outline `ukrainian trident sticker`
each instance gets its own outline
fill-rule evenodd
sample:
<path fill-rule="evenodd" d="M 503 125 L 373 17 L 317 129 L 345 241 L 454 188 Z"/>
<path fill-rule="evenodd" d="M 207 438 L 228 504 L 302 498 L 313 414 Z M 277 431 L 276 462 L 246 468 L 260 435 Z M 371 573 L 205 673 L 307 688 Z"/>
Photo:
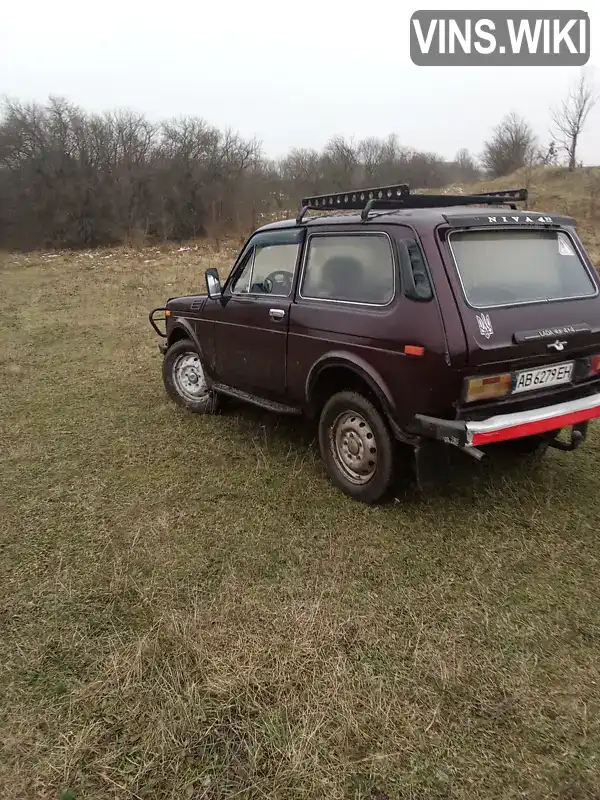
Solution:
<path fill-rule="evenodd" d="M 489 314 L 477 314 L 476 317 L 480 333 L 488 339 L 492 336 L 494 332 L 491 320 Z"/>

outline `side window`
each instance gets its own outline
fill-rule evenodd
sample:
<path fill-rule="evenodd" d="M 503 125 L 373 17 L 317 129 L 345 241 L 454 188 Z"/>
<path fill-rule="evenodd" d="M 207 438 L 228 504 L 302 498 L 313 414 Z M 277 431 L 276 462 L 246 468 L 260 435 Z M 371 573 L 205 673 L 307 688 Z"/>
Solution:
<path fill-rule="evenodd" d="M 384 305 L 391 301 L 394 295 L 395 283 L 395 269 L 390 240 L 385 234 L 361 234 L 353 235 L 326 234 L 311 236 L 301 290 L 301 295 L 306 298 L 324 299 L 380 305 Z"/>
<path fill-rule="evenodd" d="M 231 288 L 232 294 L 248 293 L 249 289 L 253 263 L 254 249 L 251 249 L 244 260 L 244 263 L 239 274 L 232 283 Z"/>
<path fill-rule="evenodd" d="M 257 246 L 255 250 L 254 266 L 251 281 L 250 292 L 256 294 L 268 294 L 287 297 L 291 292 L 299 247 L 299 243 L 280 243 L 269 245 Z"/>
<path fill-rule="evenodd" d="M 241 270 L 231 284 L 231 292 L 236 295 L 243 294 L 265 294 L 283 297 L 289 296 L 292 290 L 293 282 L 300 245 L 300 236 L 292 234 L 297 241 L 285 241 L 271 241 L 258 239 L 256 244 L 250 250 L 244 260 Z"/>

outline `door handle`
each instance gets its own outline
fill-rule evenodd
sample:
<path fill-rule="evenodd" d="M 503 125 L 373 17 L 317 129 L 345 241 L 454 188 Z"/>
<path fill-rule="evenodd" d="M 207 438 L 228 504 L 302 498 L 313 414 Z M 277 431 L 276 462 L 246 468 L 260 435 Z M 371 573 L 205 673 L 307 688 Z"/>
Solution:
<path fill-rule="evenodd" d="M 274 308 L 276 309 L 270 309 L 269 311 L 269 315 L 273 321 L 279 321 L 283 319 L 285 315 L 285 311 L 282 309 L 278 309 Z"/>

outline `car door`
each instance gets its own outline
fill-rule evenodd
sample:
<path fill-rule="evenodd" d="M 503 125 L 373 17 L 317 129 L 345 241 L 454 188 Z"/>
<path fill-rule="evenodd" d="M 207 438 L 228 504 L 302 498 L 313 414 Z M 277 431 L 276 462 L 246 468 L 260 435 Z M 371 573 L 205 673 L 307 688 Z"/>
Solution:
<path fill-rule="evenodd" d="M 414 277 L 421 274 L 429 286 L 424 258 L 409 226 L 382 225 L 321 225 L 309 232 L 303 260 L 304 265 L 291 315 L 288 346 L 288 394 L 290 402 L 302 403 L 313 368 L 320 369 L 322 364 L 353 365 L 360 374 L 367 375 L 387 396 L 398 422 L 406 427 L 416 410 L 430 409 L 435 401 L 432 383 L 445 367 L 445 339 L 438 307 L 433 297 L 419 303 L 404 294 L 399 269 L 398 244 L 402 241 L 411 243 L 410 259 Z"/>
<path fill-rule="evenodd" d="M 294 283 L 304 231 L 295 228 L 258 232 L 249 242 L 238 264 L 224 288 L 223 300 L 215 306 L 211 315 L 214 323 L 215 365 L 219 382 L 262 396 L 275 398 L 284 396 L 286 389 L 287 338 Z"/>

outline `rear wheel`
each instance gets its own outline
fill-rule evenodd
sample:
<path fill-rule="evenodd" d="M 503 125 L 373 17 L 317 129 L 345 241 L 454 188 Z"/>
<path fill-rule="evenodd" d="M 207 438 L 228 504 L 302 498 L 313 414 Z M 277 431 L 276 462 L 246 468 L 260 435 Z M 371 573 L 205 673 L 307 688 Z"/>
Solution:
<path fill-rule="evenodd" d="M 207 383 L 201 359 L 192 341 L 187 338 L 176 342 L 168 349 L 163 362 L 163 380 L 167 393 L 176 403 L 190 411 L 203 414 L 212 413 L 217 410 L 217 396 L 210 388 Z"/>
<path fill-rule="evenodd" d="M 330 477 L 334 484 L 351 497 L 366 503 L 374 503 L 384 498 L 391 486 L 394 476 L 394 441 L 381 413 L 366 397 L 356 392 L 344 391 L 332 396 L 323 407 L 319 422 L 319 441 L 320 451 Z"/>

